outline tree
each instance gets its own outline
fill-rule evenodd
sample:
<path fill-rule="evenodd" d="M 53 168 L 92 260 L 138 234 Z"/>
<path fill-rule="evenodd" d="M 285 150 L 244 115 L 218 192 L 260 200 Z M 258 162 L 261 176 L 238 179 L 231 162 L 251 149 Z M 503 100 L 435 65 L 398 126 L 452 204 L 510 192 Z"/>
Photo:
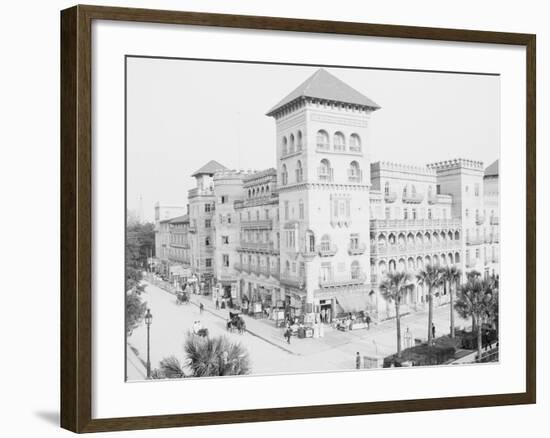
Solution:
<path fill-rule="evenodd" d="M 433 340 L 432 326 L 433 324 L 433 294 L 435 289 L 440 285 L 442 281 L 442 277 L 440 269 L 430 264 L 427 264 L 424 269 L 420 271 L 417 275 L 417 279 L 419 283 L 425 285 L 428 289 L 428 302 L 429 306 L 428 317 L 428 343 L 431 344 Z"/>
<path fill-rule="evenodd" d="M 153 370 L 151 374 L 153 379 L 178 378 L 186 377 L 182 366 L 179 360 L 174 356 L 171 356 L 164 358 L 160 361 L 159 368 Z"/>
<path fill-rule="evenodd" d="M 454 308 L 454 295 L 453 286 L 456 290 L 461 277 L 461 270 L 455 266 L 446 266 L 441 269 L 441 275 L 445 291 L 447 293 L 447 283 L 449 287 L 448 291 L 449 293 L 450 307 L 450 337 L 455 338 Z"/>
<path fill-rule="evenodd" d="M 192 376 L 197 377 L 234 375 L 242 375 L 250 373 L 250 359 L 247 350 L 239 343 L 232 343 L 225 337 L 204 337 L 188 334 L 184 344 L 184 349 L 188 362 L 189 367 L 192 371 Z"/>
<path fill-rule="evenodd" d="M 407 289 L 411 284 L 411 275 L 405 271 L 386 272 L 386 278 L 381 282 L 380 287 L 381 293 L 384 299 L 389 302 L 393 302 L 395 306 L 396 318 L 397 344 L 397 356 L 401 358 L 401 337 L 400 306 L 403 296 Z"/>
<path fill-rule="evenodd" d="M 498 292 L 495 293 L 494 283 L 491 279 L 483 280 L 479 276 L 470 275 L 466 283 L 461 286 L 458 293 L 455 308 L 460 315 L 465 318 L 472 317 L 474 323 L 472 328 L 472 332 L 477 334 L 477 344 L 478 360 L 481 360 L 482 348 L 482 335 L 484 319 L 490 320 L 495 312 L 495 301 L 496 303 L 496 312 L 498 315 Z"/>
<path fill-rule="evenodd" d="M 127 336 L 130 336 L 135 328 L 142 322 L 146 311 L 147 303 L 143 301 L 141 297 L 139 292 L 134 290 L 127 292 L 126 297 L 126 332 Z"/>

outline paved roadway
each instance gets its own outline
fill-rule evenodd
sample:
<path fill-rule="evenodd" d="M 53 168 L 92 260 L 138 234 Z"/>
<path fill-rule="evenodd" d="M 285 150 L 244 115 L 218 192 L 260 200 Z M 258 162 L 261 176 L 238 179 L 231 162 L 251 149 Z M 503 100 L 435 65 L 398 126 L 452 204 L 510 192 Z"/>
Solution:
<path fill-rule="evenodd" d="M 395 321 L 384 322 L 368 330 L 362 329 L 349 332 L 332 331 L 326 330 L 324 338 L 312 339 L 299 339 L 293 338 L 289 346 L 283 338 L 283 330 L 275 328 L 272 322 L 244 317 L 248 328 L 252 333 L 240 334 L 226 332 L 227 310 L 216 310 L 209 299 L 201 296 L 191 295 L 192 303 L 177 306 L 174 296 L 156 286 L 147 283 L 143 297 L 147 302 L 153 315 L 153 322 L 151 328 L 151 358 L 152 368 L 156 368 L 162 358 L 174 355 L 184 362 L 183 343 L 186 334 L 191 328 L 194 320 L 200 320 L 203 327 L 207 327 L 211 335 L 223 335 L 235 342 L 241 342 L 248 350 L 251 358 L 253 374 L 268 374 L 325 371 L 351 369 L 355 368 L 355 353 L 371 356 L 386 356 L 396 351 Z M 421 312 L 401 318 L 403 333 L 408 326 L 414 337 L 426 338 L 427 334 L 427 312 Z M 129 344 L 136 348 L 141 359 L 146 360 L 146 329 L 143 323 L 128 339 Z M 449 306 L 445 306 L 434 309 L 434 321 L 438 336 L 447 330 L 449 318 Z M 142 380 L 142 374 L 136 371 L 136 359 L 129 356 L 133 360 L 128 365 L 128 380 Z M 198 304 L 201 300 L 205 306 L 205 310 L 200 315 Z M 456 325 L 466 324 L 457 317 Z"/>

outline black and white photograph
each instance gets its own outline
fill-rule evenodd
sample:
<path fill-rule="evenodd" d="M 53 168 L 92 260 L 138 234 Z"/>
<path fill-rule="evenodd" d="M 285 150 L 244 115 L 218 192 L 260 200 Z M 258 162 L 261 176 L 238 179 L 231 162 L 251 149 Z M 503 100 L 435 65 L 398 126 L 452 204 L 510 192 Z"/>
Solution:
<path fill-rule="evenodd" d="M 367 372 L 371 369 L 461 365 L 484 366 L 499 364 L 500 199 L 499 180 L 500 136 L 500 75 L 481 72 L 422 71 L 340 66 L 286 64 L 230 60 L 127 56 L 125 73 L 126 165 L 126 238 L 124 278 L 126 346 L 125 376 L 128 382 L 163 379 L 332 372 L 336 371 Z"/>

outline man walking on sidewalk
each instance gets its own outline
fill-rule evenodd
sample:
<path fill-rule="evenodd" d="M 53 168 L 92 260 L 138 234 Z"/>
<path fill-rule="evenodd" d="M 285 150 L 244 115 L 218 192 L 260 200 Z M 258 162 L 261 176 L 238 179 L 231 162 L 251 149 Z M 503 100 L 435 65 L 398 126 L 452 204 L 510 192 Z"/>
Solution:
<path fill-rule="evenodd" d="M 202 302 L 201 302 L 199 306 L 200 315 L 201 313 L 202 315 L 204 308 L 204 306 Z"/>

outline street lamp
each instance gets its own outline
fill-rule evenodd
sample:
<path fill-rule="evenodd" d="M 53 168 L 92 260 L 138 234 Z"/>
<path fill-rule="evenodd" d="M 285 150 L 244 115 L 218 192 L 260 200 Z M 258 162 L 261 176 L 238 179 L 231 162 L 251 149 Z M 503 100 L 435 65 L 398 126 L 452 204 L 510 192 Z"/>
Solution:
<path fill-rule="evenodd" d="M 145 322 L 147 326 L 147 365 L 146 363 L 147 371 L 147 378 L 149 379 L 151 376 L 151 372 L 150 351 L 150 327 L 152 323 L 152 315 L 149 308 L 148 308 L 145 315 Z"/>

